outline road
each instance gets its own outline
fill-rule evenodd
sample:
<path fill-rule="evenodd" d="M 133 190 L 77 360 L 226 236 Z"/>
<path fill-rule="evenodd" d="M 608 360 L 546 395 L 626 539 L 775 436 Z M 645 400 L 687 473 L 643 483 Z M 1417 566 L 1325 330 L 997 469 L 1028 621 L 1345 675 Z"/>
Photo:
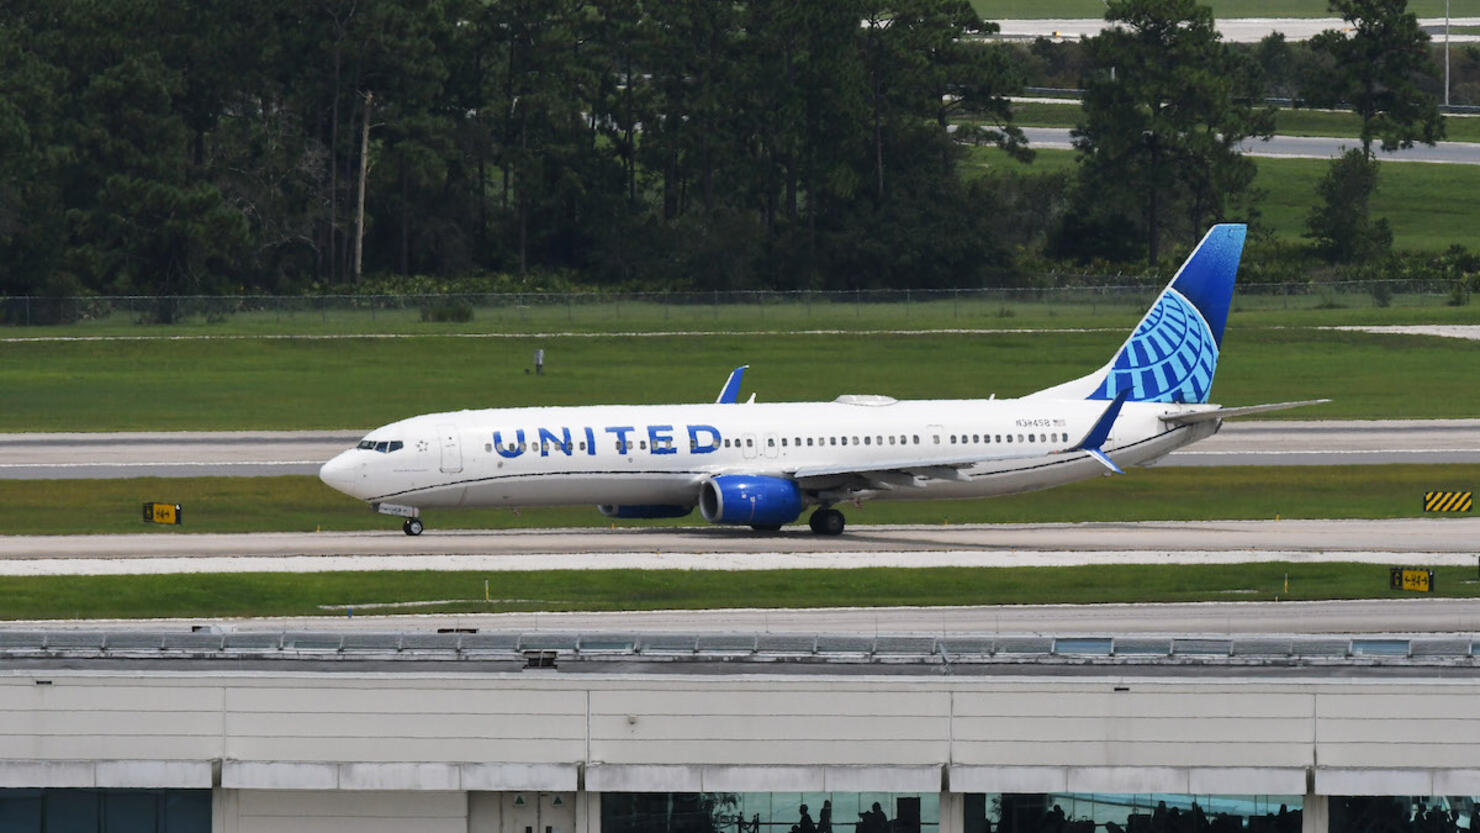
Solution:
<path fill-rule="evenodd" d="M 1361 520 L 1297 520 L 851 527 L 845 536 L 823 538 L 798 527 L 767 535 L 728 527 L 520 530 L 432 530 L 414 539 L 397 531 L 340 533 L 164 534 L 0 537 L 0 575 L 30 575 L 418 570 L 475 571 L 614 569 L 843 569 L 863 567 L 918 567 L 1067 566 L 1091 564 L 1195 564 L 1269 562 L 1311 563 L 1352 562 L 1430 566 L 1475 564 L 1480 517 Z"/>
<path fill-rule="evenodd" d="M 1331 29 L 1348 29 L 1350 24 L 1339 18 L 1225 18 L 1216 20 L 1216 27 L 1226 42 L 1254 43 L 1274 32 L 1279 32 L 1292 41 L 1308 40 L 1319 32 Z M 994 21 L 999 24 L 1001 38 L 1024 39 L 1042 37 L 1075 39 L 1097 35 L 1108 24 L 1101 18 L 1082 19 L 1005 19 Z M 1419 18 L 1419 25 L 1427 31 L 1435 44 L 1443 44 L 1445 18 Z M 1450 19 L 1451 28 L 1480 26 L 1480 17 L 1455 17 Z M 1450 43 L 1469 43 L 1480 41 L 1480 35 L 1451 33 Z"/>
<path fill-rule="evenodd" d="M 118 433 L 110 434 L 0 434 L 0 479 L 314 475 L 322 462 L 356 443 L 364 432 L 347 431 Z M 1480 463 L 1480 420 L 1396 420 L 1388 421 L 1250 421 L 1226 423 L 1218 435 L 1172 455 L 1160 465 L 1189 466 L 1234 465 L 1314 465 L 1404 463 Z"/>
<path fill-rule="evenodd" d="M 1255 157 L 1329 159 L 1340 155 L 1346 150 L 1360 145 L 1357 138 L 1275 136 L 1270 141 L 1247 140 L 1240 145 L 1243 152 Z M 1440 142 L 1434 147 L 1419 145 L 1412 148 L 1389 152 L 1377 151 L 1381 160 L 1454 164 L 1480 164 L 1480 143 Z M 1046 149 L 1073 149 L 1069 128 L 1023 127 L 1023 131 L 1031 147 Z"/>

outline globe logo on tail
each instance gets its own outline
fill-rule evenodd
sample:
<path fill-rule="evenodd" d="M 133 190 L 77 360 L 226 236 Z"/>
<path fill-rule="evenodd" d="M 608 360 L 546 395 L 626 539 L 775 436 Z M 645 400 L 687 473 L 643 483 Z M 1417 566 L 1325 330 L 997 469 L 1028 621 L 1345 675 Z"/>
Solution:
<path fill-rule="evenodd" d="M 1090 399 L 1112 400 L 1120 391 L 1130 389 L 1130 401 L 1201 403 L 1207 402 L 1218 358 L 1218 345 L 1207 323 L 1192 303 L 1180 293 L 1168 287 L 1117 356 L 1103 382 Z"/>

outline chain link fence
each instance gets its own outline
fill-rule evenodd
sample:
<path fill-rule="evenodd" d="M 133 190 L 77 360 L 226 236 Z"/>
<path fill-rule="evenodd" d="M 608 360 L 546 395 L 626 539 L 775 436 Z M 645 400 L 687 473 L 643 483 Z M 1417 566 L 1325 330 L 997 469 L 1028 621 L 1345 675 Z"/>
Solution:
<path fill-rule="evenodd" d="M 248 331 L 309 332 L 321 331 L 374 332 L 427 322 L 460 325 L 479 331 L 563 331 L 682 330 L 895 327 L 1012 326 L 1019 317 L 1024 325 L 1043 326 L 1042 318 L 1085 319 L 1144 310 L 1161 286 L 1104 285 L 1045 288 L 1001 288 L 916 290 L 428 294 L 385 295 L 97 296 L 52 298 L 27 296 L 0 298 L 0 324 L 14 327 L 72 325 L 78 329 L 116 329 L 144 325 L 215 325 Z M 1313 282 L 1240 284 L 1234 299 L 1234 311 L 1291 309 L 1302 310 L 1389 307 L 1433 307 L 1468 303 L 1468 297 L 1451 282 L 1424 280 Z"/>

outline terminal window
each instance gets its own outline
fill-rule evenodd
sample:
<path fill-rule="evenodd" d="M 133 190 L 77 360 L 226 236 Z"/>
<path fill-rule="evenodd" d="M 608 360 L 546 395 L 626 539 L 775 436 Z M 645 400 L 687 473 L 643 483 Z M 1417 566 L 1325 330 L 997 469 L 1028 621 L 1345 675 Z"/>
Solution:
<path fill-rule="evenodd" d="M 95 833 L 211 833 L 211 790 L 42 789 L 0 789 L 0 831 L 7 833 Z"/>
<path fill-rule="evenodd" d="M 964 803 L 964 833 L 1300 833 L 1302 827 L 1301 796 L 1218 796 L 1175 794 L 967 794 Z"/>
<path fill-rule="evenodd" d="M 939 794 L 859 793 L 775 793 L 605 793 L 601 803 L 601 833 L 939 833 Z"/>

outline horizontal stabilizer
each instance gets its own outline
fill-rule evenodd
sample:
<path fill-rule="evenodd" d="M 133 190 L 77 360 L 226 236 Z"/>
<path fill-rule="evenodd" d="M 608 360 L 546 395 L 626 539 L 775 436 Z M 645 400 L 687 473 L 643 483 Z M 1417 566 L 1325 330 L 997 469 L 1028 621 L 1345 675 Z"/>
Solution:
<path fill-rule="evenodd" d="M 1124 474 L 1123 470 L 1117 465 L 1102 451 L 1097 447 L 1092 449 L 1086 449 L 1087 453 L 1115 474 Z"/>
<path fill-rule="evenodd" d="M 1230 408 L 1223 408 L 1170 415 L 1162 417 L 1163 421 L 1173 424 L 1189 424 L 1301 407 L 1327 403 L 1329 399 L 1310 400 L 1276 403 Z"/>

